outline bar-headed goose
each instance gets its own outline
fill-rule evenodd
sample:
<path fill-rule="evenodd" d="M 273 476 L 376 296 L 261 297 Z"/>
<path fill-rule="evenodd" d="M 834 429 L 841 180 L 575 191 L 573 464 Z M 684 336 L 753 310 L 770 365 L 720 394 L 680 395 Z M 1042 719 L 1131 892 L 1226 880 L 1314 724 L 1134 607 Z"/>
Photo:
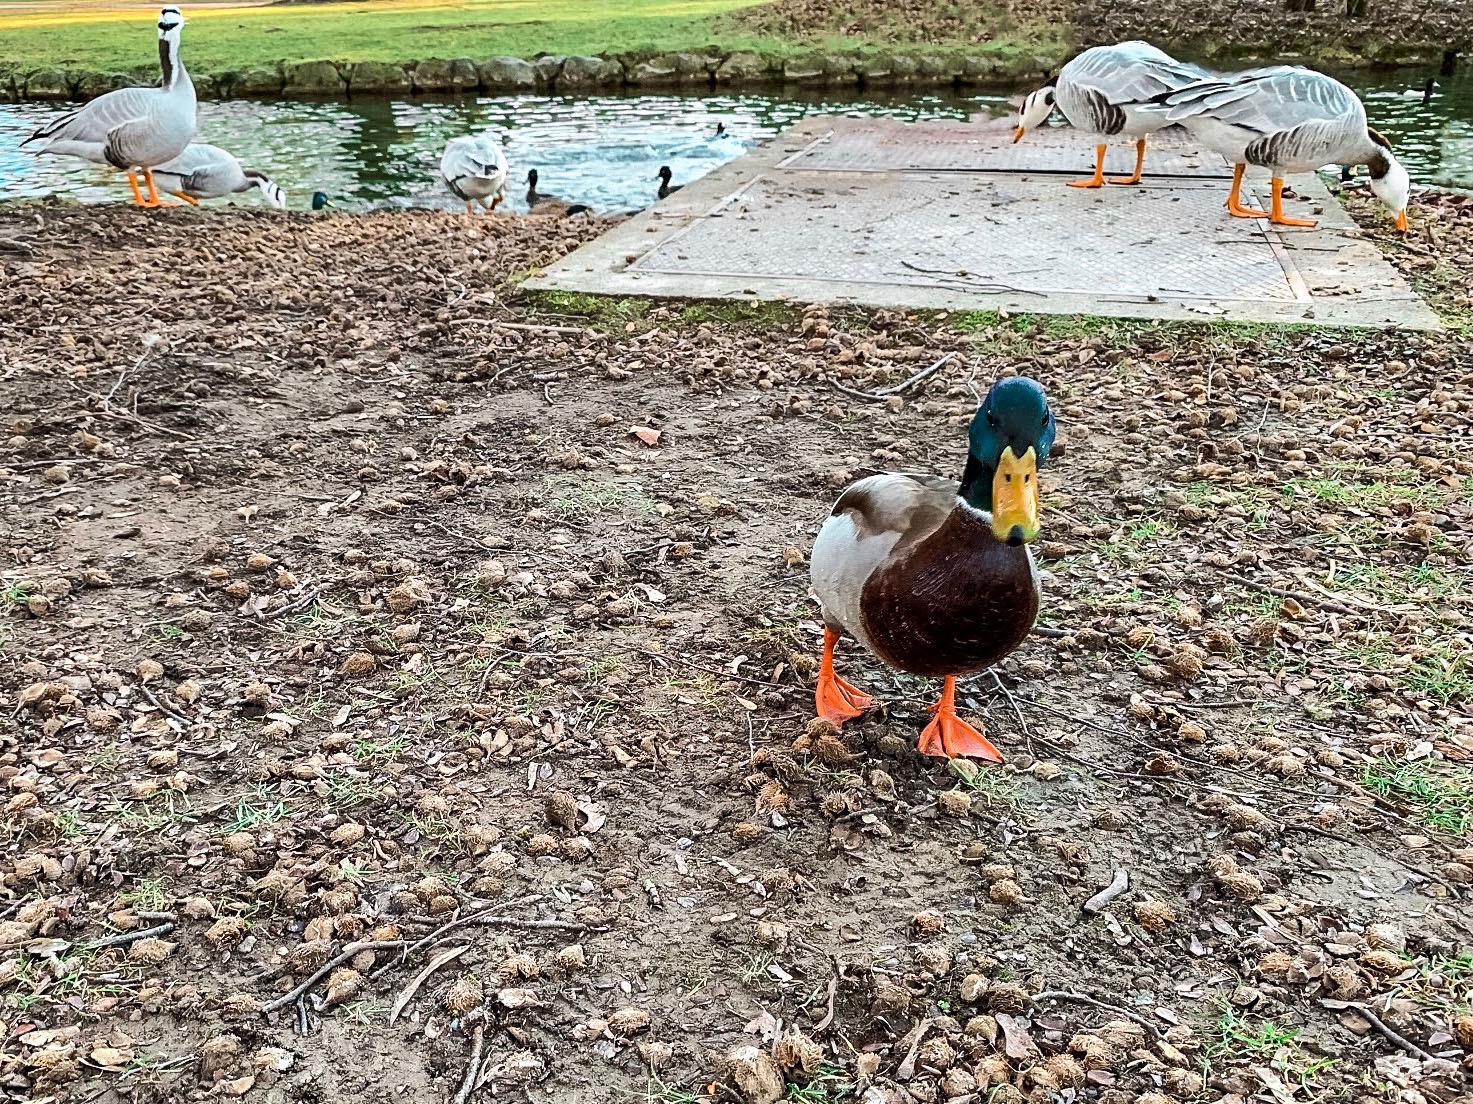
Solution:
<path fill-rule="evenodd" d="M 504 199 L 504 189 L 508 175 L 508 165 L 501 147 L 487 135 L 454 137 L 446 145 L 440 164 L 441 176 L 450 192 L 465 203 L 467 213 L 475 214 L 475 202 L 479 201 L 486 211 L 494 210 Z"/>
<path fill-rule="evenodd" d="M 234 156 L 222 148 L 206 143 L 191 143 L 179 157 L 154 168 L 153 173 L 159 188 L 192 204 L 202 199 L 218 198 L 258 188 L 271 206 L 281 209 L 286 207 L 286 196 L 282 189 L 265 174 L 256 170 L 244 169 Z"/>
<path fill-rule="evenodd" d="M 1104 176 L 1105 142 L 1097 142 L 1095 170 L 1091 177 L 1070 182 L 1074 187 L 1095 188 L 1106 184 L 1134 184 L 1140 181 L 1146 146 L 1146 136 L 1170 125 L 1166 119 L 1142 106 L 1154 97 L 1207 78 L 1211 75 L 1200 67 L 1178 61 L 1146 42 L 1130 41 L 1087 49 L 1064 66 L 1054 83 L 1029 94 L 1021 107 L 1013 142 L 1044 123 L 1056 106 L 1075 129 L 1102 137 L 1128 137 L 1136 140 L 1136 169 L 1130 177 L 1108 179 Z"/>
<path fill-rule="evenodd" d="M 1406 170 L 1393 155 L 1388 141 L 1368 125 L 1364 105 L 1349 88 L 1323 73 L 1300 67 L 1276 66 L 1204 81 L 1158 97 L 1168 121 L 1182 123 L 1202 142 L 1235 164 L 1234 177 L 1227 203 L 1230 213 L 1240 217 L 1265 217 L 1265 212 L 1242 205 L 1239 195 L 1245 167 L 1249 164 L 1270 169 L 1272 194 L 1271 223 L 1290 226 L 1316 226 L 1316 220 L 1288 217 L 1281 206 L 1285 175 L 1311 171 L 1328 164 L 1368 166 L 1371 190 L 1393 213 L 1398 230 L 1406 231 L 1410 181 Z"/>
<path fill-rule="evenodd" d="M 24 143 L 45 140 L 40 152 L 79 157 L 92 162 L 109 165 L 126 171 L 136 204 L 148 207 L 162 206 L 151 169 L 181 155 L 197 133 L 197 105 L 194 87 L 180 59 L 180 36 L 185 20 L 177 7 L 163 7 L 158 22 L 159 53 L 162 76 L 160 88 L 122 88 L 103 94 L 35 131 Z M 137 175 L 141 173 L 147 186 L 147 197 L 140 191 Z"/>

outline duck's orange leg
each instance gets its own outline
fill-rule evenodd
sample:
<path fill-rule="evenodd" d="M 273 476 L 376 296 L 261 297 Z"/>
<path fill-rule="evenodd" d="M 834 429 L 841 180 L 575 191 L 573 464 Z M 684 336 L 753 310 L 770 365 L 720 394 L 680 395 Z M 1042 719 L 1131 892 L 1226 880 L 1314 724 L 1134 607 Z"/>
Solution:
<path fill-rule="evenodd" d="M 958 716 L 955 707 L 955 676 L 946 676 L 941 698 L 932 708 L 934 718 L 921 734 L 918 741 L 918 750 L 927 755 L 949 758 L 972 757 L 1000 763 L 1004 761 L 1000 751 L 978 731 Z"/>
<path fill-rule="evenodd" d="M 1103 169 L 1107 146 L 1102 143 L 1096 146 L 1096 163 L 1093 177 L 1069 182 L 1071 187 L 1086 188 L 1098 188 L 1103 186 L 1105 182 Z"/>
<path fill-rule="evenodd" d="M 1240 162 L 1234 165 L 1233 181 L 1226 204 L 1229 213 L 1234 217 L 1261 218 L 1268 217 L 1268 212 L 1258 209 L 1245 206 L 1241 203 L 1240 194 L 1243 179 L 1247 164 Z"/>
<path fill-rule="evenodd" d="M 1134 172 L 1131 176 L 1122 178 L 1110 178 L 1107 183 L 1117 185 L 1131 185 L 1139 183 L 1142 177 L 1143 165 L 1146 148 L 1146 140 L 1143 136 L 1136 141 L 1136 160 Z"/>
<path fill-rule="evenodd" d="M 816 708 L 818 715 L 837 725 L 842 725 L 845 721 L 858 717 L 876 705 L 874 699 L 835 674 L 833 661 L 834 649 L 841 635 L 838 631 L 826 626 L 824 637 L 824 651 L 819 671 L 816 692 Z"/>
<path fill-rule="evenodd" d="M 1304 227 L 1317 227 L 1317 220 L 1292 217 L 1284 214 L 1282 206 L 1282 194 L 1285 182 L 1282 178 L 1274 177 L 1271 181 L 1272 193 L 1271 222 L 1276 225 L 1280 225 Z"/>

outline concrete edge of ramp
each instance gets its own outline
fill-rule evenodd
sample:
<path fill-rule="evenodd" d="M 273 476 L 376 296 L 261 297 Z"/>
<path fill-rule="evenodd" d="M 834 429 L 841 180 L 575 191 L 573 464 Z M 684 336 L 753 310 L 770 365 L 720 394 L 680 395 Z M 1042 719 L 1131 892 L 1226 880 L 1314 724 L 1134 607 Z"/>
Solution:
<path fill-rule="evenodd" d="M 848 172 L 779 167 L 835 129 L 855 122 L 811 117 L 759 148 L 692 183 L 557 262 L 522 284 L 529 289 L 632 296 L 833 303 L 859 306 L 940 310 L 994 310 L 1012 313 L 1069 314 L 1191 322 L 1223 321 L 1438 330 L 1441 322 L 1354 223 L 1316 175 L 1295 179 L 1297 194 L 1313 203 L 1321 225 L 1315 230 L 1270 230 L 1261 222 L 1221 218 L 1221 224 L 1202 223 L 1201 249 L 1222 249 L 1228 234 L 1236 241 L 1255 241 L 1260 252 L 1271 249 L 1293 294 L 1283 298 L 1210 298 L 1169 294 L 1107 295 L 1076 290 L 1035 290 L 1019 284 L 1005 292 L 966 286 L 966 280 L 881 282 L 844 279 L 842 255 L 833 257 L 833 277 L 812 271 L 791 275 L 658 271 L 658 251 L 677 251 L 683 235 L 712 226 L 762 180 L 809 185 L 816 197 L 853 182 L 944 176 L 925 172 Z M 1148 177 L 1145 186 L 1164 189 L 1220 187 L 1220 181 L 1153 181 Z M 1059 203 L 1070 216 L 1078 212 L 1079 193 L 1059 186 Z M 971 172 L 957 175 L 976 182 L 990 174 Z M 991 174 L 1019 181 L 1031 174 Z M 1265 181 L 1251 181 L 1266 195 Z"/>

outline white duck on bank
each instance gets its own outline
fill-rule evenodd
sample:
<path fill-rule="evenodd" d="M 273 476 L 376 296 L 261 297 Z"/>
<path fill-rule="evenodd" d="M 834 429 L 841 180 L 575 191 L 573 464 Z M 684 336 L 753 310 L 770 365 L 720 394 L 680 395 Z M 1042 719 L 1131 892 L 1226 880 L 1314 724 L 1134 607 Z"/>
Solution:
<path fill-rule="evenodd" d="M 197 125 L 197 103 L 194 87 L 180 59 L 180 39 L 184 18 L 177 7 L 162 8 L 158 23 L 159 52 L 162 80 L 160 88 L 120 88 L 96 98 L 38 129 L 20 145 L 45 140 L 40 152 L 75 157 L 125 170 L 138 206 L 163 207 L 151 169 L 181 155 L 195 136 Z M 138 179 L 140 172 L 147 186 L 147 196 L 140 190 Z"/>
<path fill-rule="evenodd" d="M 1131 177 L 1107 179 L 1103 174 L 1107 143 L 1100 141 L 1096 147 L 1096 163 L 1092 177 L 1069 182 L 1075 187 L 1096 188 L 1106 184 L 1136 184 L 1141 179 L 1147 136 L 1171 124 L 1146 106 L 1155 97 L 1210 77 L 1209 72 L 1195 65 L 1180 62 L 1145 41 L 1130 41 L 1086 50 L 1064 65 L 1054 83 L 1029 94 L 1021 107 L 1013 142 L 1042 125 L 1057 106 L 1075 129 L 1105 138 L 1122 137 L 1136 139 L 1136 163 Z"/>
<path fill-rule="evenodd" d="M 487 135 L 454 137 L 446 145 L 440 164 L 441 176 L 450 192 L 465 203 L 467 213 L 474 214 L 477 200 L 487 212 L 492 210 L 504 200 L 504 190 L 508 175 L 508 165 L 502 148 Z"/>
<path fill-rule="evenodd" d="M 1392 211 L 1397 229 L 1405 232 L 1411 180 L 1384 137 L 1368 126 L 1364 105 L 1348 87 L 1326 75 L 1303 67 L 1276 66 L 1203 81 L 1157 97 L 1167 122 L 1184 124 L 1202 143 L 1234 163 L 1234 176 L 1227 203 L 1230 213 L 1239 217 L 1268 217 L 1276 225 L 1314 227 L 1316 220 L 1286 216 L 1281 203 L 1287 174 L 1311 172 L 1327 164 L 1368 166 L 1371 191 Z M 1240 200 L 1241 181 L 1248 164 L 1269 169 L 1271 176 L 1272 202 L 1270 213 L 1244 206 Z"/>
<path fill-rule="evenodd" d="M 257 188 L 271 206 L 284 210 L 287 204 L 285 193 L 269 176 L 257 170 L 245 169 L 233 155 L 220 147 L 205 143 L 191 143 L 179 157 L 154 168 L 153 174 L 159 188 L 191 204 L 196 204 L 199 200 L 219 198 Z"/>

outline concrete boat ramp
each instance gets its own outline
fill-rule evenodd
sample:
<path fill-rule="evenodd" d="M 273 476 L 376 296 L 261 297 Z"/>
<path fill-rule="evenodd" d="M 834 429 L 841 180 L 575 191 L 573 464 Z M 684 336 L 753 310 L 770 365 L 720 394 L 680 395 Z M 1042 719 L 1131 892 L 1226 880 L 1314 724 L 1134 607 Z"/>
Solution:
<path fill-rule="evenodd" d="M 1015 145 L 1002 121 L 901 123 L 887 120 L 814 117 L 626 221 L 526 282 L 529 288 L 618 295 L 816 302 L 927 309 L 979 309 L 1204 321 L 1214 319 L 1436 330 L 1439 320 L 1360 231 L 1319 179 L 1309 174 L 1292 181 L 1302 200 L 1288 204 L 1293 213 L 1319 217 L 1318 229 L 1270 229 L 1265 221 L 1229 218 L 1223 206 L 1232 170 L 1222 158 L 1194 147 L 1177 128 L 1154 137 L 1142 184 L 1082 191 L 1065 185 L 1093 168 L 1093 147 L 1088 137 L 1064 128 L 1041 130 Z M 1112 146 L 1107 171 L 1128 174 L 1133 147 Z M 1250 176 L 1244 200 L 1267 206 L 1267 179 Z"/>

